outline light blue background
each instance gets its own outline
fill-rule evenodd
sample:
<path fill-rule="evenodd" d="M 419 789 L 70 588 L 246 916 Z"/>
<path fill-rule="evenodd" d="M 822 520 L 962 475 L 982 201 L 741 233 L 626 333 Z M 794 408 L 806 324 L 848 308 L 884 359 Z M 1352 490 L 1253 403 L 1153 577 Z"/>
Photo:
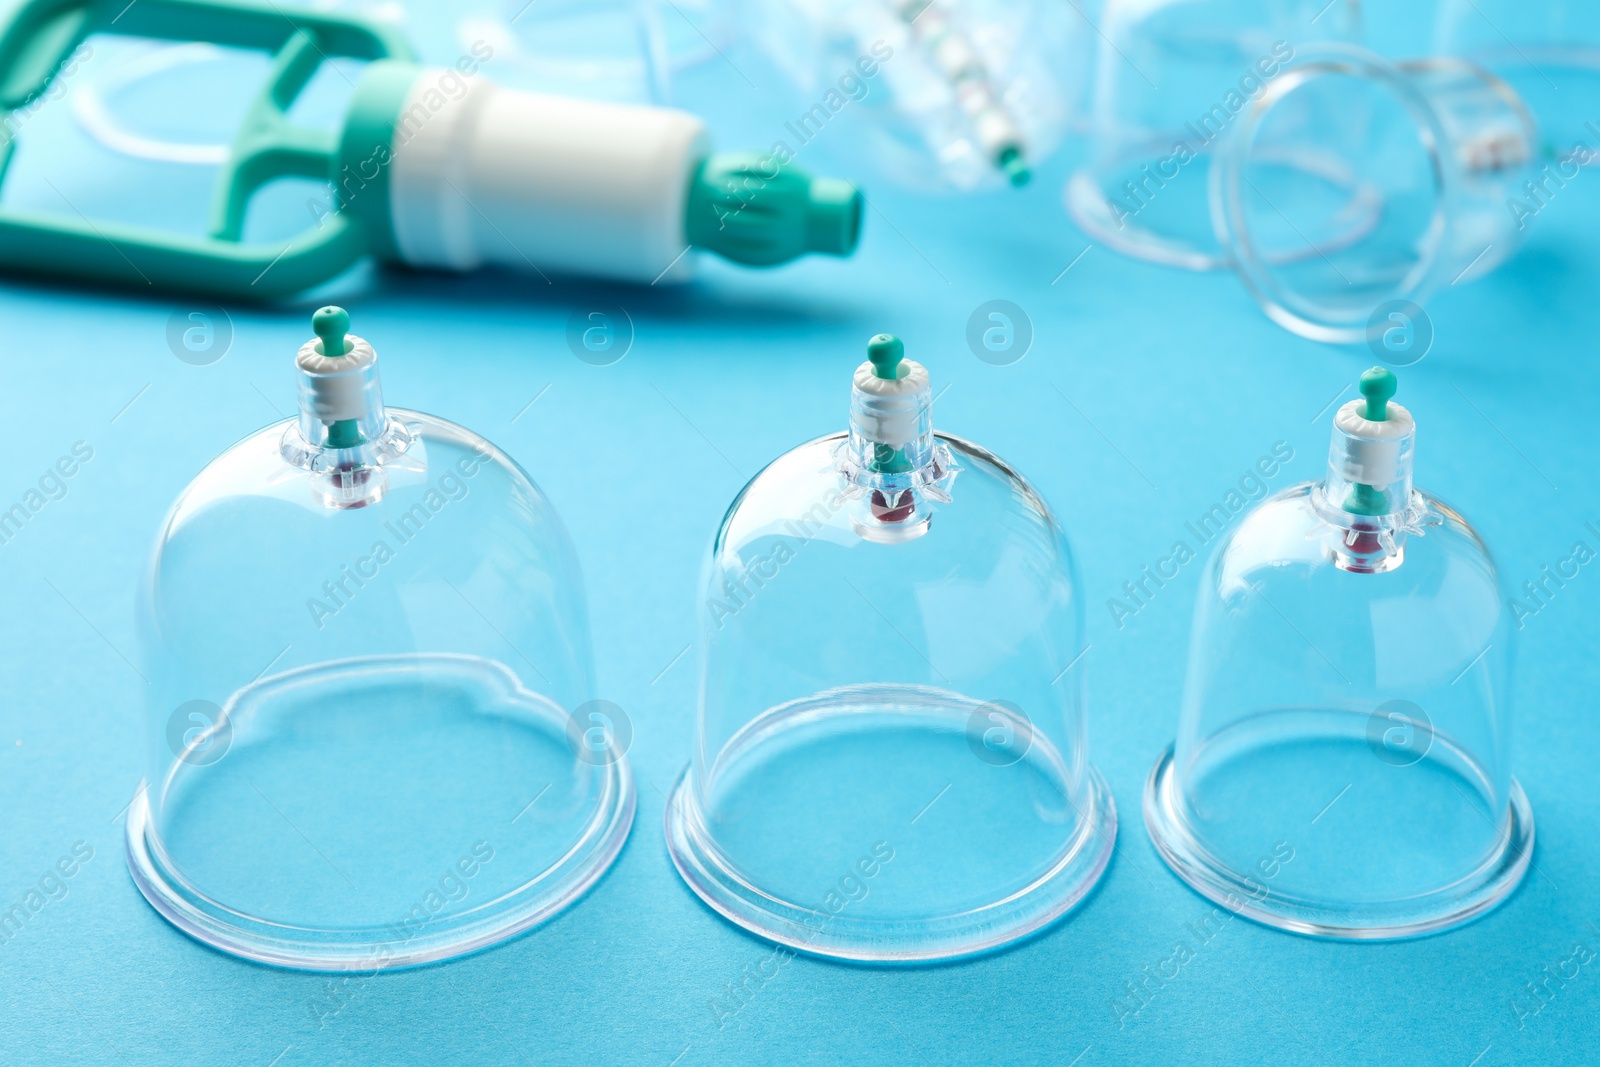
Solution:
<path fill-rule="evenodd" d="M 0 911 L 81 840 L 95 856 L 0 952 L 0 1063 L 176 1063 L 949 1063 L 1502 1064 L 1600 1062 L 1600 960 L 1585 967 L 1521 1026 L 1511 1002 L 1581 943 L 1600 951 L 1596 687 L 1600 562 L 1588 564 L 1522 631 L 1513 764 L 1537 815 L 1536 867 L 1502 909 L 1450 935 L 1386 946 L 1319 943 L 1233 920 L 1136 1014 L 1120 1021 L 1112 1003 L 1211 909 L 1157 860 L 1138 815 L 1145 774 L 1174 732 L 1198 564 L 1119 629 L 1104 604 L 1282 439 L 1296 454 L 1274 486 L 1321 475 L 1332 402 L 1349 397 L 1371 354 L 1316 346 L 1271 326 L 1232 276 L 1170 272 L 1087 247 L 1059 206 L 1076 147 L 1051 162 L 1028 189 L 957 199 L 918 198 L 876 183 L 858 256 L 754 273 L 707 260 L 697 284 L 675 291 L 547 285 L 535 278 L 384 275 L 365 270 L 292 308 L 229 307 L 236 334 L 226 358 L 202 368 L 175 359 L 164 338 L 170 314 L 203 304 L 4 282 L 0 302 L 6 340 L 0 510 L 81 439 L 95 456 L 0 553 Z M 234 439 L 292 411 L 291 355 L 308 334 L 306 314 L 331 293 L 383 354 L 386 397 L 478 429 L 525 465 L 561 510 L 577 543 L 591 599 L 601 692 L 631 714 L 640 810 L 625 853 L 593 892 L 546 927 L 467 960 L 353 983 L 253 966 L 197 945 L 164 923 L 133 888 L 122 859 L 122 811 L 142 773 L 145 731 L 131 603 L 152 537 L 172 497 Z M 691 753 L 696 578 L 708 537 L 743 482 L 783 449 L 845 424 L 849 377 L 868 335 L 895 330 L 942 388 L 936 425 L 983 443 L 1020 467 L 1058 511 L 1079 553 L 1088 607 L 1091 756 L 1113 788 L 1122 820 L 1117 853 L 1098 891 L 1048 934 L 987 960 L 913 970 L 880 970 L 792 958 L 729 1018 L 726 987 L 772 958 L 772 949 L 712 916 L 671 871 L 660 833 L 663 799 Z M 1600 550 L 1595 403 L 1600 179 L 1586 173 L 1534 221 L 1518 258 L 1489 279 L 1444 292 L 1432 309 L 1438 337 L 1426 361 L 1401 373 L 1401 397 L 1420 421 L 1417 479 L 1476 521 L 1513 589 L 1583 541 Z M 726 65 L 716 61 L 682 85 L 682 101 L 710 113 L 721 145 L 769 145 L 786 113 L 771 70 L 741 51 Z M 963 340 L 972 309 L 998 297 L 1026 308 L 1036 334 L 1027 357 L 1007 368 L 980 363 Z M 606 302 L 627 307 L 637 338 L 623 361 L 601 369 L 576 360 L 564 340 L 569 314 Z M 808 168 L 866 178 L 822 137 L 800 158 Z M 240 567 L 273 545 L 240 545 Z M 319 1026 L 313 1002 L 342 1002 Z"/>

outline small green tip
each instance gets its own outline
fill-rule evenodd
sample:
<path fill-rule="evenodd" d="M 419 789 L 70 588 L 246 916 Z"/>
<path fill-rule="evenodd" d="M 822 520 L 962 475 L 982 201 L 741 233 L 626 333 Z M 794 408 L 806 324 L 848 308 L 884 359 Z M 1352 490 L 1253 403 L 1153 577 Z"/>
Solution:
<path fill-rule="evenodd" d="M 323 355 L 331 357 L 342 356 L 348 353 L 350 347 L 347 342 L 346 337 L 350 323 L 349 315 L 344 309 L 336 306 L 326 306 L 316 311 L 312 317 L 313 330 L 321 342 Z"/>
<path fill-rule="evenodd" d="M 996 165 L 1006 176 L 1013 187 L 1020 187 L 1027 184 L 1031 178 L 1031 170 L 1020 147 L 1011 144 L 1000 151 L 996 159 Z"/>
<path fill-rule="evenodd" d="M 806 247 L 810 251 L 839 256 L 847 256 L 853 252 L 859 241 L 864 200 L 856 186 L 845 180 L 829 178 L 813 178 L 809 189 L 806 224 Z"/>
<path fill-rule="evenodd" d="M 1359 381 L 1359 389 L 1366 401 L 1364 416 L 1368 421 L 1386 421 L 1388 417 L 1387 405 L 1397 390 L 1397 380 L 1392 371 L 1382 367 L 1374 367 L 1361 374 Z"/>
<path fill-rule="evenodd" d="M 774 266 L 811 252 L 843 256 L 853 252 L 859 240 L 865 199 L 851 182 L 829 178 L 813 178 L 803 170 L 772 155 L 747 152 L 716 153 L 704 161 L 690 183 L 684 212 L 685 237 L 690 245 L 712 251 L 735 262 L 753 266 Z"/>
<path fill-rule="evenodd" d="M 1384 493 L 1369 485 L 1358 483 L 1351 485 L 1351 491 L 1344 504 L 1344 510 L 1355 515 L 1377 516 L 1385 514 L 1389 509 Z"/>
<path fill-rule="evenodd" d="M 325 447 L 334 449 L 353 448 L 365 443 L 365 439 L 361 433 L 358 419 L 346 419 L 333 422 L 328 427 L 327 437 L 324 443 Z"/>
<path fill-rule="evenodd" d="M 904 350 L 903 342 L 896 336 L 889 334 L 878 334 L 869 341 L 867 349 L 868 360 L 872 363 L 876 377 L 886 380 L 895 380 L 905 376 L 909 370 L 903 366 Z"/>

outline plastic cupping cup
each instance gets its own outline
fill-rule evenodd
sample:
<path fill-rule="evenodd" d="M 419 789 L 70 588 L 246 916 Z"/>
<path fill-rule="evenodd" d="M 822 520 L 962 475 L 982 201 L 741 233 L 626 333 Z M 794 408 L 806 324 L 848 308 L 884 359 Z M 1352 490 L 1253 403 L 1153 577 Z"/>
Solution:
<path fill-rule="evenodd" d="M 1511 774 L 1509 686 L 1514 631 L 1494 564 L 1479 537 L 1456 510 L 1411 486 L 1415 425 L 1409 411 L 1389 401 L 1396 388 L 1392 372 L 1377 368 L 1362 376 L 1363 397 L 1338 409 L 1325 479 L 1292 487 L 1254 506 L 1219 543 L 1208 564 L 1196 607 L 1176 743 L 1163 754 L 1149 777 L 1144 800 L 1145 823 L 1162 858 L 1193 888 L 1236 913 L 1292 932 L 1336 938 L 1401 938 L 1447 929 L 1485 913 L 1515 889 L 1531 860 L 1534 828 L 1526 796 Z"/>
<path fill-rule="evenodd" d="M 1484 68 L 1460 59 L 1436 58 L 1395 64 L 1354 45 L 1329 45 L 1303 50 L 1234 120 L 1218 148 L 1211 176 L 1211 218 L 1218 240 L 1265 312 L 1283 327 L 1315 341 L 1368 344 L 1392 366 L 1416 361 L 1428 350 L 1404 331 L 1428 328 L 1420 310 L 1436 291 L 1483 276 L 1514 253 L 1546 192 L 1530 191 L 1539 138 L 1532 116 L 1512 88 Z"/>
<path fill-rule="evenodd" d="M 1221 269 L 1230 262 L 1208 223 L 1207 180 L 1216 147 L 1244 107 L 1278 79 L 1297 53 L 1322 40 L 1354 40 L 1359 31 L 1358 5 L 1303 0 L 1110 0 L 1101 20 L 1089 129 L 1089 158 L 1068 183 L 1065 203 L 1076 224 L 1095 240 L 1126 255 L 1193 270 Z"/>
<path fill-rule="evenodd" d="M 666 831 L 671 858 L 693 891 L 729 921 L 804 952 L 859 961 L 908 962 L 983 953 L 1040 929 L 1080 901 L 1101 875 L 1113 848 L 1116 816 L 1110 792 L 1085 757 L 1082 592 L 1061 526 L 1031 487 L 1003 461 L 975 444 L 932 431 L 930 375 L 891 337 L 880 335 L 855 373 L 848 431 L 823 436 L 777 458 L 741 491 L 717 532 L 704 575 L 700 643 L 700 696 L 693 761 L 667 804 Z"/>
<path fill-rule="evenodd" d="M 1583 148 L 1581 165 L 1593 165 L 1600 156 L 1600 8 L 1587 0 L 1547 0 L 1534 6 L 1513 0 L 1441 0 L 1436 14 L 1434 54 L 1473 60 L 1494 71 L 1523 96 L 1538 119 L 1544 135 L 1543 154 L 1552 167 L 1563 164 L 1580 144 Z"/>
<path fill-rule="evenodd" d="M 1048 0 L 765 0 L 744 5 L 751 37 L 793 85 L 794 117 L 785 124 L 781 138 L 797 150 L 827 129 L 827 138 L 901 186 L 934 191 L 966 191 L 1009 184 L 1021 186 L 1080 120 L 1088 67 L 1090 28 L 1077 10 Z"/>
<path fill-rule="evenodd" d="M 447 958 L 500 941 L 559 912 L 596 880 L 618 854 L 631 824 L 635 799 L 621 732 L 592 727 L 610 720 L 594 698 L 585 600 L 573 548 L 549 503 L 519 467 L 485 439 L 445 420 L 383 405 L 375 350 L 352 334 L 344 311 L 325 307 L 297 358 L 300 417 L 255 431 L 208 465 L 180 495 L 163 525 L 140 596 L 143 672 L 150 682 L 148 774 L 129 811 L 127 842 L 131 874 L 151 905 L 181 930 L 224 951 L 268 963 L 310 969 L 373 971 Z"/>

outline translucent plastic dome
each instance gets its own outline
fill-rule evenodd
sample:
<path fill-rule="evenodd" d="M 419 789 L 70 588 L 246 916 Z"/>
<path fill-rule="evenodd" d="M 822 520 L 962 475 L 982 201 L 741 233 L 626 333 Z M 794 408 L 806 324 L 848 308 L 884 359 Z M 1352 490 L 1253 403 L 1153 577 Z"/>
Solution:
<path fill-rule="evenodd" d="M 1152 771 L 1145 795 L 1145 822 L 1162 857 L 1193 888 L 1237 913 L 1294 932 L 1340 938 L 1394 938 L 1424 934 L 1468 921 L 1503 900 L 1519 882 L 1532 855 L 1534 826 L 1526 798 L 1510 772 L 1510 673 L 1514 631 L 1495 567 L 1479 537 L 1457 512 L 1410 485 L 1414 428 L 1409 412 L 1386 400 L 1394 389 L 1392 373 L 1375 369 L 1362 377 L 1364 399 L 1338 411 L 1327 479 L 1290 488 L 1258 504 L 1219 542 L 1201 582 L 1177 738 Z"/>
<path fill-rule="evenodd" d="M 376 970 L 449 957 L 499 941 L 556 913 L 599 877 L 621 848 L 634 814 L 633 785 L 615 738 L 587 729 L 593 686 L 585 603 L 573 547 L 546 499 L 516 464 L 482 437 L 441 419 L 382 405 L 374 349 L 345 330 L 342 310 L 318 312 L 319 335 L 298 354 L 302 416 L 253 433 L 209 464 L 177 499 L 161 531 L 140 596 L 144 674 L 150 682 L 148 772 L 128 819 L 128 855 L 135 882 L 157 910 L 186 933 L 235 955 L 300 968 Z"/>
<path fill-rule="evenodd" d="M 464 52 L 486 44 L 494 51 L 492 65 L 496 81 L 513 87 L 632 103 L 670 104 L 674 77 L 707 60 L 721 60 L 732 44 L 734 19 L 724 0 L 552 0 L 469 0 L 448 5 L 448 15 L 455 20 L 456 47 Z"/>
<path fill-rule="evenodd" d="M 1216 144 L 1251 100 L 1258 99 L 1303 49 L 1319 41 L 1348 41 L 1359 35 L 1359 5 L 1312 0 L 1109 0 L 1101 19 L 1090 122 L 1090 158 L 1068 183 L 1065 203 L 1078 226 L 1101 243 L 1131 256 L 1194 270 L 1222 269 L 1230 262 L 1208 223 L 1207 177 Z M 1316 160 L 1285 159 L 1281 165 L 1316 170 Z M 1357 191 L 1348 181 L 1341 186 L 1341 204 L 1354 202 Z M 1359 229 L 1364 215 L 1352 209 L 1347 226 Z"/>
<path fill-rule="evenodd" d="M 897 184 L 920 190 L 966 190 L 1027 182 L 1032 169 L 1056 149 L 1081 112 L 1090 53 L 1088 24 L 1071 6 L 1043 0 L 746 0 L 749 34 L 797 89 L 798 114 L 785 125 L 782 139 L 796 151 L 827 128 L 829 142 L 845 145 Z"/>
<path fill-rule="evenodd" d="M 1082 595 L 1065 537 L 1046 505 L 1014 470 L 976 444 L 932 432 L 928 372 L 901 357 L 900 341 L 880 335 L 855 377 L 850 432 L 822 436 L 779 457 L 739 493 L 715 537 L 704 577 L 699 652 L 701 683 L 694 759 L 667 806 L 666 831 L 672 860 L 695 893 L 735 924 L 804 952 L 864 961 L 916 961 L 981 952 L 1026 935 L 1061 915 L 1089 891 L 1109 859 L 1116 830 L 1112 797 L 1085 755 Z"/>
<path fill-rule="evenodd" d="M 1593 165 L 1600 157 L 1598 137 L 1588 126 L 1600 113 L 1600 8 L 1590 0 L 1546 0 L 1534 5 L 1513 0 L 1441 0 L 1436 19 L 1435 49 L 1440 55 L 1465 58 L 1483 64 L 1505 80 L 1526 99 L 1539 120 L 1552 154 L 1551 170 L 1566 180 L 1574 176 L 1567 162 L 1576 143 L 1586 147 L 1578 165 Z"/>
<path fill-rule="evenodd" d="M 1540 143 L 1533 117 L 1511 87 L 1486 69 L 1461 59 L 1439 58 L 1394 64 L 1367 50 L 1345 44 L 1303 48 L 1283 72 L 1235 117 L 1217 146 L 1211 176 L 1212 222 L 1218 242 L 1270 318 L 1302 336 L 1324 342 L 1381 344 L 1390 363 L 1404 365 L 1426 354 L 1426 345 L 1411 345 L 1424 305 L 1435 291 L 1484 275 L 1514 254 L 1538 201 L 1523 201 Z"/>

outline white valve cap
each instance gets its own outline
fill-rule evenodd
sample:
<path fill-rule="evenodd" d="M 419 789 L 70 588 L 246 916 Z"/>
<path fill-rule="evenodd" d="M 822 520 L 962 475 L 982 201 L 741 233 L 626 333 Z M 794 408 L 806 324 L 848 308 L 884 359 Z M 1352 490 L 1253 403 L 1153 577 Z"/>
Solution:
<path fill-rule="evenodd" d="M 346 340 L 349 350 L 344 356 L 330 357 L 323 354 L 320 339 L 308 340 L 297 353 L 296 362 L 310 388 L 311 411 L 319 419 L 328 424 L 348 419 L 360 419 L 368 413 L 368 370 L 377 360 L 375 351 L 367 341 L 352 334 L 346 334 Z"/>
<path fill-rule="evenodd" d="M 1415 436 L 1415 423 L 1409 411 L 1391 400 L 1387 406 L 1387 418 L 1381 422 L 1364 418 L 1365 399 L 1356 399 L 1341 406 L 1334 419 L 1334 438 L 1330 454 L 1330 465 L 1349 482 L 1368 485 L 1381 489 L 1393 484 L 1402 477 L 1402 459 L 1406 443 Z M 1409 454 L 1405 458 L 1409 467 Z"/>

